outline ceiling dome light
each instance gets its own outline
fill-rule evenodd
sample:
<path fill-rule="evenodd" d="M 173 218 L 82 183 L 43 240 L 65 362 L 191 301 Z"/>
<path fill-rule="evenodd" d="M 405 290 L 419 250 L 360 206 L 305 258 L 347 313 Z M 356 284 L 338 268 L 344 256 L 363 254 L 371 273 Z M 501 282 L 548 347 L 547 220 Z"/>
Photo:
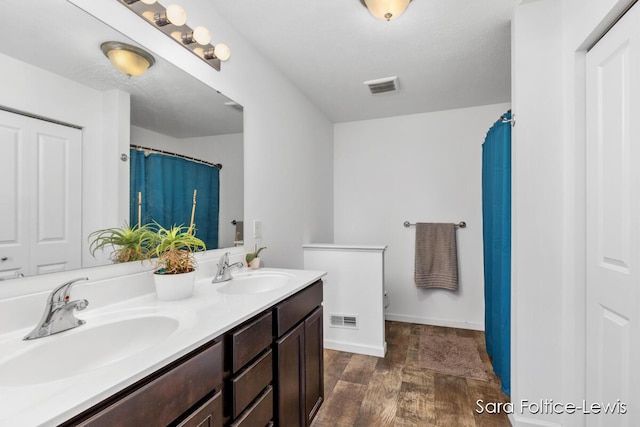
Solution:
<path fill-rule="evenodd" d="M 157 26 L 164 26 L 168 24 L 172 24 L 179 27 L 185 25 L 187 20 L 187 16 L 185 10 L 180 6 L 176 4 L 170 4 L 164 12 L 158 13 L 154 16 L 154 20 Z"/>
<path fill-rule="evenodd" d="M 388 21 L 393 20 L 400 16 L 405 11 L 412 0 L 360 0 L 363 5 L 368 8 L 368 9 L 373 16 L 379 19 Z"/>
<path fill-rule="evenodd" d="M 136 77 L 143 74 L 154 64 L 155 60 L 149 53 L 135 46 L 124 43 L 113 41 L 109 41 L 101 44 L 101 49 L 116 70 L 131 77 Z"/>
<path fill-rule="evenodd" d="M 204 46 L 208 45 L 211 41 L 211 33 L 206 27 L 202 26 L 196 26 L 193 31 L 187 33 L 183 33 L 181 38 L 184 44 L 190 44 L 195 42 L 199 44 Z"/>

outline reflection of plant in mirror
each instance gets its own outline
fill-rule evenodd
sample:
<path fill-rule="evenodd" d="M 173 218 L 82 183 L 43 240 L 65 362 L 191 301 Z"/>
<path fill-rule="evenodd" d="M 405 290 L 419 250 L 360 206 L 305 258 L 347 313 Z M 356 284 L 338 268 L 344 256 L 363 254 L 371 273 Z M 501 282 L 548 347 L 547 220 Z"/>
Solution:
<path fill-rule="evenodd" d="M 109 258 L 114 262 L 119 263 L 143 260 L 149 258 L 153 242 L 156 238 L 155 232 L 147 225 L 130 227 L 126 224 L 122 227 L 111 228 L 95 231 L 89 235 L 90 249 L 91 254 L 95 257 L 96 252 L 110 246 L 114 249 Z"/>
<path fill-rule="evenodd" d="M 246 259 L 247 265 L 250 265 L 253 260 L 259 257 L 259 253 L 264 249 L 266 249 L 266 247 L 262 247 L 258 249 L 256 244 L 255 249 L 255 251 L 246 254 Z"/>
<path fill-rule="evenodd" d="M 153 242 L 154 246 L 151 255 L 157 256 L 158 269 L 155 273 L 162 274 L 174 274 L 187 273 L 195 270 L 196 263 L 193 253 L 206 250 L 206 245 L 202 240 L 196 237 L 193 232 L 193 227 L 187 227 L 174 225 L 169 228 L 165 228 L 156 222 L 157 232 Z"/>

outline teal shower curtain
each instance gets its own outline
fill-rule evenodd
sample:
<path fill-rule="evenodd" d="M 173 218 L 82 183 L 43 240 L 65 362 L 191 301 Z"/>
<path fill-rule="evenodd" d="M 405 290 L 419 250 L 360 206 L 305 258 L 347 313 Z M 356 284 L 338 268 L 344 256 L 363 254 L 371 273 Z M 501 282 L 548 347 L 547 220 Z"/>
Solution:
<path fill-rule="evenodd" d="M 495 373 L 501 378 L 502 390 L 510 396 L 510 346 L 511 252 L 511 124 L 498 120 L 488 132 L 483 145 L 482 170 L 482 199 L 485 291 L 485 332 L 487 352 L 492 358 Z M 502 116 L 506 119 L 511 119 L 511 113 L 509 112 Z"/>
<path fill-rule="evenodd" d="M 219 168 L 172 156 L 153 153 L 145 156 L 143 151 L 131 149 L 130 154 L 130 224 L 138 224 L 138 192 L 142 192 L 142 224 L 149 223 L 155 220 L 164 227 L 175 225 L 188 226 L 190 222 L 194 189 L 197 189 L 197 206 L 194 222 L 196 226 L 196 235 L 205 242 L 208 250 L 218 248 L 219 196 Z"/>

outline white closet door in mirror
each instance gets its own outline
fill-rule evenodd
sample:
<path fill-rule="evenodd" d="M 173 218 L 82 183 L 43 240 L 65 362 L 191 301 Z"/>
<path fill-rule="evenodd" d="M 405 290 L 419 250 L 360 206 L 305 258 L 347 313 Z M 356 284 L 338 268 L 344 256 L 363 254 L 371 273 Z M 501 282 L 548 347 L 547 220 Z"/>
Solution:
<path fill-rule="evenodd" d="M 0 110 L 0 149 L 3 153 L 0 159 L 0 202 L 2 206 L 0 213 L 0 278 L 12 278 L 19 274 L 30 275 L 81 268 L 81 189 L 82 134 L 81 130 Z"/>

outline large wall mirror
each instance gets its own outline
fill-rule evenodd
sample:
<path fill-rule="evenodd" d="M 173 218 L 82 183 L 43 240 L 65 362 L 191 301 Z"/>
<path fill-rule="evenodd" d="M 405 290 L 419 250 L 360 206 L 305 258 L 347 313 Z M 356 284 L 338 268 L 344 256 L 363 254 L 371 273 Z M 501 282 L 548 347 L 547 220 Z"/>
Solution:
<path fill-rule="evenodd" d="M 197 222 L 198 233 L 206 234 L 206 227 L 213 227 L 208 248 L 223 248 L 241 244 L 243 211 L 243 114 L 241 106 L 152 52 L 155 62 L 146 73 L 138 77 L 130 77 L 115 70 L 100 48 L 102 42 L 115 41 L 144 48 L 65 0 L 8 0 L 3 2 L 4 21 L 0 31 L 0 164 L 0 280 L 101 265 L 110 262 L 107 257 L 95 259 L 88 254 L 88 235 L 93 230 L 137 222 L 137 213 L 129 208 L 139 198 L 130 192 L 132 179 L 142 179 L 131 166 L 134 159 L 145 159 L 156 155 L 180 159 L 197 164 L 219 164 L 217 175 L 217 210 Z M 170 175 L 160 169 L 164 181 L 177 184 L 186 180 L 180 175 Z M 157 179 L 147 179 L 141 188 L 156 187 Z M 197 200 L 205 199 L 208 190 L 193 188 L 199 192 Z M 189 223 L 187 217 L 171 220 L 176 223 Z M 188 200 L 187 211 L 191 211 L 191 191 Z M 164 210 L 177 203 L 170 200 Z"/>

